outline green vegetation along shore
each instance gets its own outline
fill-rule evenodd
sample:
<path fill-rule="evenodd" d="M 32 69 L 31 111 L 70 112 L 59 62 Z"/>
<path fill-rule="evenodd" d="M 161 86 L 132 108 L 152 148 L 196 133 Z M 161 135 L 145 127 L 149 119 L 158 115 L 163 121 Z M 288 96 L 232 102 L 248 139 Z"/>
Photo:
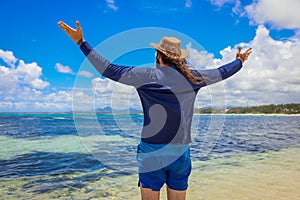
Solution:
<path fill-rule="evenodd" d="M 292 103 L 293 104 L 283 104 L 273 105 L 275 104 L 257 106 L 245 107 L 236 107 L 224 109 L 204 108 L 195 110 L 195 113 L 204 114 L 216 113 L 233 114 L 300 114 L 300 104 L 296 104 Z"/>

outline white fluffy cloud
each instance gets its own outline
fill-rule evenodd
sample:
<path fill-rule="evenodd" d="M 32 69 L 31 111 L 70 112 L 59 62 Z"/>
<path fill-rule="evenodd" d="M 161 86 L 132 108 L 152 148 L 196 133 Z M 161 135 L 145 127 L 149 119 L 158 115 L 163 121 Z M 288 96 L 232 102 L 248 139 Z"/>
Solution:
<path fill-rule="evenodd" d="M 125 85 L 117 82 L 112 81 L 108 79 L 95 78 L 92 80 L 92 84 L 93 92 L 95 96 L 95 104 L 96 108 L 100 108 L 106 106 L 111 106 L 113 109 L 118 110 L 122 110 L 126 109 L 131 108 L 141 109 L 140 104 L 139 98 L 136 91 L 134 87 Z"/>
<path fill-rule="evenodd" d="M 243 10 L 242 11 L 241 2 L 240 0 L 210 0 L 210 3 L 215 6 L 219 9 L 225 5 L 226 4 L 234 4 L 234 7 L 232 8 L 232 12 L 236 14 L 241 14 Z"/>
<path fill-rule="evenodd" d="M 300 14 L 299 10 L 300 6 L 300 1 L 298 0 L 286 0 L 282 1 L 266 0 L 259 0 L 254 2 L 250 5 L 246 6 L 245 9 L 251 21 L 256 24 L 263 24 L 268 23 L 272 25 L 276 28 L 299 29 L 300 29 Z"/>
<path fill-rule="evenodd" d="M 43 74 L 42 69 L 36 62 L 27 63 L 26 64 L 24 60 L 20 60 L 15 57 L 11 51 L 6 51 L 0 50 L 0 57 L 7 66 L 0 66 L 0 112 L 17 112 L 21 111 L 24 112 L 29 111 L 33 112 L 54 111 L 68 111 L 72 110 L 73 91 L 69 90 L 53 90 L 49 89 L 49 82 L 42 79 Z"/>
<path fill-rule="evenodd" d="M 300 40 L 296 38 L 291 38 L 285 41 L 275 40 L 270 37 L 268 29 L 261 25 L 257 29 L 255 38 L 251 41 L 247 43 L 242 43 L 238 44 L 234 47 L 227 47 L 221 51 L 222 59 L 216 59 L 210 54 L 206 52 L 199 52 L 188 46 L 190 53 L 190 59 L 195 62 L 200 66 L 205 65 L 205 68 L 214 68 L 233 60 L 237 51 L 238 46 L 244 47 L 244 50 L 249 47 L 253 47 L 253 53 L 242 69 L 232 77 L 225 81 L 226 99 L 228 105 L 239 105 L 244 106 L 249 105 L 289 103 L 296 102 L 300 102 L 299 91 L 300 93 L 300 69 L 297 67 L 300 66 L 300 60 L 298 55 L 300 54 Z"/>
<path fill-rule="evenodd" d="M 31 88 L 24 86 L 26 87 L 18 88 L 14 89 L 14 92 L 7 93 L 3 93 L 3 90 L 0 91 L 0 112 L 36 112 L 67 111 L 71 111 L 72 107 L 73 91 L 67 91 L 61 90 L 53 92 L 47 93 L 43 91 Z"/>
<path fill-rule="evenodd" d="M 235 5 L 232 9 L 233 13 L 234 13 L 240 16 L 247 16 L 252 24 L 257 24 L 259 25 L 264 24 L 268 24 L 272 26 L 272 28 L 281 29 L 291 29 L 295 30 L 299 33 L 300 25 L 300 12 L 298 11 L 300 6 L 300 0 L 286 0 L 282 1 L 268 0 L 255 0 L 250 4 L 243 7 L 240 0 L 210 0 L 210 3 L 220 9 L 222 7 L 226 4 Z"/>
<path fill-rule="evenodd" d="M 4 51 L 0 49 L 0 59 L 1 59 L 11 67 L 15 67 L 14 66 L 18 59 L 13 55 L 13 52 L 9 51 Z"/>
<path fill-rule="evenodd" d="M 11 51 L 6 51 L 0 50 L 1 58 L 8 66 L 0 66 L 0 76 L 1 80 L 0 85 L 0 89 L 5 89 L 16 88 L 20 85 L 28 85 L 33 88 L 36 89 L 42 89 L 48 86 L 49 84 L 48 82 L 44 81 L 41 79 L 42 73 L 42 68 L 35 62 L 30 63 L 26 63 L 22 60 L 17 60 Z"/>
<path fill-rule="evenodd" d="M 68 66 L 65 66 L 60 63 L 56 63 L 55 68 L 58 72 L 68 74 L 74 74 L 73 70 Z"/>

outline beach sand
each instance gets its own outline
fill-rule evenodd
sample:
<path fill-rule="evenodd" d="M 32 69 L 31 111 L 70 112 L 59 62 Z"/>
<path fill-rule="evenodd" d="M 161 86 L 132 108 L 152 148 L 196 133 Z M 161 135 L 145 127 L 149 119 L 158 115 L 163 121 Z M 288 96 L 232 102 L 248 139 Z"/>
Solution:
<path fill-rule="evenodd" d="M 295 148 L 293 149 L 283 150 L 279 152 L 265 153 L 259 156 L 245 156 L 241 158 L 235 158 L 230 161 L 237 164 L 216 168 L 210 167 L 206 167 L 202 170 L 195 169 L 192 173 L 190 180 L 190 187 L 188 191 L 187 199 L 204 200 L 242 200 L 246 199 L 253 200 L 300 200 L 300 148 Z M 201 163 L 196 164 L 201 165 Z"/>
<path fill-rule="evenodd" d="M 207 161 L 197 161 L 193 162 L 193 170 L 189 182 L 189 188 L 187 192 L 187 199 L 192 200 L 300 200 L 300 147 L 296 147 L 274 152 L 264 153 L 253 155 L 240 155 L 230 156 L 223 158 L 214 158 Z M 33 187 L 27 190 L 21 187 L 29 180 L 23 179 L 0 181 L 0 185 L 1 199 L 78 199 L 82 200 L 87 199 L 101 199 L 105 200 L 114 199 L 122 200 L 127 199 L 137 200 L 140 199 L 140 193 L 137 184 L 137 175 L 130 175 L 132 176 L 102 177 L 100 180 L 84 182 L 88 184 L 80 189 L 69 187 L 48 191 L 44 193 L 35 193 Z M 166 199 L 165 186 L 161 193 L 161 199 Z M 70 175 L 75 179 L 83 174 Z M 49 182 L 49 186 L 55 184 Z M 30 180 L 39 179 L 39 177 Z"/>

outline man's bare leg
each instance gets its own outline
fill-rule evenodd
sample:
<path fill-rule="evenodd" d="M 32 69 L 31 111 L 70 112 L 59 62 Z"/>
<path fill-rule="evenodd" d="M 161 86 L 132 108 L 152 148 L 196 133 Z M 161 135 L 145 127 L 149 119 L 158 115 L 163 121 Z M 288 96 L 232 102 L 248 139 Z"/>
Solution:
<path fill-rule="evenodd" d="M 154 191 L 151 189 L 147 188 L 143 188 L 141 184 L 140 187 L 142 200 L 159 200 L 160 196 L 160 191 Z"/>
<path fill-rule="evenodd" d="M 167 187 L 167 196 L 168 200 L 185 200 L 186 198 L 186 190 L 181 191 L 170 189 L 167 185 L 166 189 Z"/>

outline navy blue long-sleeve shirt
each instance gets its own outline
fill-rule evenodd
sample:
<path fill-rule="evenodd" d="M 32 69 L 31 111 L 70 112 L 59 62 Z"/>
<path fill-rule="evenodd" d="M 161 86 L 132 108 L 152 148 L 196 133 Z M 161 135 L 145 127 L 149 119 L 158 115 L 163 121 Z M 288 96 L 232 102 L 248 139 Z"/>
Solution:
<path fill-rule="evenodd" d="M 187 144 L 191 142 L 191 126 L 194 107 L 194 102 L 197 94 L 200 88 L 223 80 L 231 76 L 237 72 L 242 68 L 242 61 L 239 59 L 215 69 L 205 70 L 193 70 L 192 72 L 204 78 L 205 83 L 199 85 L 189 82 L 178 70 L 175 66 L 150 68 L 142 67 L 133 67 L 116 65 L 111 63 L 106 59 L 97 53 L 87 42 L 83 42 L 80 48 L 85 55 L 99 73 L 110 79 L 124 84 L 133 86 L 136 88 L 142 104 L 144 116 L 144 122 L 141 137 L 141 141 L 153 144 L 167 144 L 171 143 L 178 144 Z"/>

